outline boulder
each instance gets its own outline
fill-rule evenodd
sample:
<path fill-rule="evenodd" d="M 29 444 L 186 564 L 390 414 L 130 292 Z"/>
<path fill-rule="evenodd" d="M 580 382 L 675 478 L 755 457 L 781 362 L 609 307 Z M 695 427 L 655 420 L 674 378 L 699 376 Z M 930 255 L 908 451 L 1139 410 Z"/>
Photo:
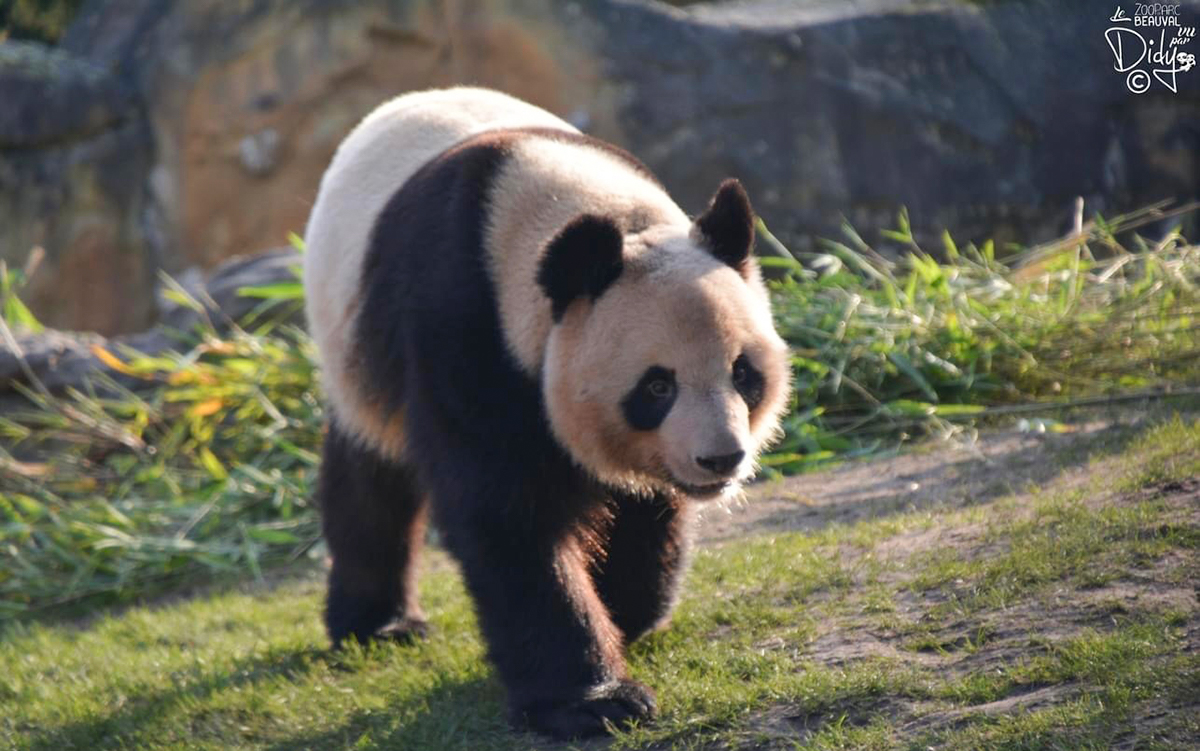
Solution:
<path fill-rule="evenodd" d="M 35 43 L 12 41 L 0 45 L 0 90 L 5 93 L 8 106 L 0 110 L 0 150 L 29 149 L 85 139 L 90 135 L 111 128 L 128 115 L 133 104 L 132 92 L 103 68 L 67 53 Z"/>
<path fill-rule="evenodd" d="M 1069 229 L 1075 197 L 1083 196 L 1088 211 L 1111 216 L 1163 199 L 1190 199 L 1200 194 L 1200 69 L 1179 75 L 1175 93 L 1157 84 L 1142 95 L 1131 94 L 1104 38 L 1114 8 L 1090 2 L 1037 0 L 982 3 L 918 0 L 815 1 L 761 0 L 696 5 L 681 13 L 644 3 L 585 3 L 597 40 L 590 45 L 603 62 L 604 85 L 618 89 L 618 130 L 612 134 L 656 169 L 686 207 L 695 208 L 723 175 L 741 176 L 771 230 L 797 250 L 809 247 L 814 237 L 842 237 L 840 222 L 846 217 L 870 243 L 879 241 L 878 230 L 895 227 L 898 207 L 907 206 L 918 238 L 927 249 L 941 249 L 940 232 L 947 228 L 960 241 L 995 238 L 999 245 L 1047 241 Z M 1200 25 L 1200 2 L 1181 4 L 1182 24 Z"/>
<path fill-rule="evenodd" d="M 0 200 L 0 260 L 19 267 L 35 246 L 45 248 L 46 256 L 22 296 L 46 325 L 111 332 L 148 326 L 152 317 L 151 296 L 156 270 L 145 232 L 145 188 L 153 150 L 148 124 L 139 111 L 132 91 L 102 67 L 75 56 L 34 43 L 0 42 Z"/>
<path fill-rule="evenodd" d="M 22 334 L 16 336 L 17 348 L 11 347 L 0 339 L 0 393 L 8 391 L 17 383 L 32 387 L 30 374 L 52 391 L 60 392 L 71 386 L 78 387 L 98 368 L 99 362 L 91 352 L 91 346 L 107 346 L 107 340 L 103 336 L 92 333 L 75 333 L 47 330 L 37 334 Z"/>

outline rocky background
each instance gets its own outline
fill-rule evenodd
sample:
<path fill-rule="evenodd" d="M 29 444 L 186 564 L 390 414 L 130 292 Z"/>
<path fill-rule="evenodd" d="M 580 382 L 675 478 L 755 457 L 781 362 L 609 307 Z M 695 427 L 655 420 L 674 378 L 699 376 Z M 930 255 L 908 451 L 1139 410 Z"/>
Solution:
<path fill-rule="evenodd" d="M 0 43 L 0 258 L 19 267 L 36 245 L 47 255 L 22 295 L 47 326 L 112 334 L 142 330 L 160 316 L 154 292 L 160 270 L 175 275 L 284 245 L 289 232 L 302 232 L 318 181 L 338 142 L 365 113 L 382 100 L 411 89 L 468 82 L 495 87 L 532 101 L 637 154 L 655 170 L 686 210 L 697 211 L 723 176 L 740 176 L 771 229 L 795 249 L 811 248 L 816 237 L 837 235 L 844 216 L 872 243 L 906 205 L 918 236 L 934 247 L 944 227 L 958 239 L 1029 243 L 1050 239 L 1068 229 L 1075 196 L 1109 216 L 1163 198 L 1190 199 L 1200 190 L 1200 72 L 1181 75 L 1177 94 L 1158 86 L 1139 96 L 1128 91 L 1103 37 L 1113 7 L 1093 2 L 922 0 L 738 0 L 677 6 L 642 0 L 96 0 L 85 2 L 56 46 L 13 40 Z M 1195 19 L 1200 2 L 1182 6 Z"/>

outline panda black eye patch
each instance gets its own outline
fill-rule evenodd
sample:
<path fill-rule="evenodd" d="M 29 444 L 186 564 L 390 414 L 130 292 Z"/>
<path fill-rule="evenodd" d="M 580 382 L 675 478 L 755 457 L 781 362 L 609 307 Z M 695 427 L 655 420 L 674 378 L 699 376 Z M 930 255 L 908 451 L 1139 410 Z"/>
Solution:
<path fill-rule="evenodd" d="M 652 366 L 646 370 L 632 390 L 626 395 L 621 404 L 626 421 L 636 430 L 653 430 L 660 425 L 672 408 L 677 392 L 675 377 L 673 371 L 660 366 Z"/>
<path fill-rule="evenodd" d="M 750 360 L 745 354 L 741 354 L 733 363 L 732 372 L 733 385 L 743 399 L 750 411 L 754 410 L 763 400 L 765 389 L 765 380 L 761 372 L 755 368 Z"/>

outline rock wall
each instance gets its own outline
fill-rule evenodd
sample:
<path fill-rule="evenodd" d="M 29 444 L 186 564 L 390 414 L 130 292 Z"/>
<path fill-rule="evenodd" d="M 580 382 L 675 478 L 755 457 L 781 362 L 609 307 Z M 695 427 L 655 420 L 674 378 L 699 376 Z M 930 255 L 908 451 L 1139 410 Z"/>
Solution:
<path fill-rule="evenodd" d="M 155 269 L 147 257 L 142 223 L 147 209 L 146 182 L 152 162 L 152 138 L 146 122 L 140 115 L 133 91 L 98 65 L 33 43 L 8 42 L 0 44 L 0 259 L 19 268 L 36 245 L 48 251 L 26 292 L 27 302 L 50 325 L 111 331 L 133 329 L 149 321 Z"/>
<path fill-rule="evenodd" d="M 871 241 L 905 204 L 920 235 L 934 239 L 945 226 L 959 238 L 1025 242 L 1047 239 L 1066 229 L 1074 196 L 1084 195 L 1090 209 L 1110 214 L 1165 197 L 1194 197 L 1200 190 L 1200 73 L 1182 74 L 1176 94 L 1159 87 L 1137 97 L 1126 88 L 1103 37 L 1112 10 L 1089 2 L 878 0 L 738 0 L 679 8 L 638 0 L 361 0 L 107 0 L 88 3 L 57 49 L 0 43 L 0 255 L 19 264 L 34 243 L 45 246 L 48 259 L 29 289 L 33 310 L 53 326 L 114 332 L 138 329 L 155 316 L 151 286 L 159 269 L 172 273 L 281 244 L 290 231 L 301 232 L 321 173 L 342 136 L 379 101 L 406 90 L 459 83 L 491 85 L 547 107 L 591 132 L 625 145 L 654 168 L 686 209 L 697 210 L 723 176 L 741 176 L 771 229 L 798 249 L 810 246 L 815 236 L 835 236 L 844 215 Z M 1195 1 L 1181 11 L 1200 21 Z"/>

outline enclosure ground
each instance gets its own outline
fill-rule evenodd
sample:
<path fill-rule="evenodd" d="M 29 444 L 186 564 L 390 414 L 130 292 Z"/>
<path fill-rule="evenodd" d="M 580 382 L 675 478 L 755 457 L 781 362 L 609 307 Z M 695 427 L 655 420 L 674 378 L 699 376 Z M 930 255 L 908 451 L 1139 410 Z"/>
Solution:
<path fill-rule="evenodd" d="M 1196 413 L 1154 417 L 1132 412 L 1084 419 L 1059 435 L 992 431 L 975 440 L 931 443 L 906 452 L 752 488 L 743 504 L 706 510 L 689 585 L 670 628 L 635 644 L 630 660 L 634 675 L 657 688 L 662 712 L 658 720 L 605 741 L 555 746 L 504 728 L 501 688 L 486 663 L 468 599 L 452 564 L 436 550 L 429 553 L 421 591 L 436 631 L 423 643 L 329 653 L 319 624 L 322 570 L 310 567 L 78 620 L 14 623 L 0 631 L 0 746 L 22 749 L 189 748 L 319 749 L 730 748 L 954 748 L 1200 748 L 1200 622 L 1196 585 L 1200 577 L 1200 427 Z"/>

